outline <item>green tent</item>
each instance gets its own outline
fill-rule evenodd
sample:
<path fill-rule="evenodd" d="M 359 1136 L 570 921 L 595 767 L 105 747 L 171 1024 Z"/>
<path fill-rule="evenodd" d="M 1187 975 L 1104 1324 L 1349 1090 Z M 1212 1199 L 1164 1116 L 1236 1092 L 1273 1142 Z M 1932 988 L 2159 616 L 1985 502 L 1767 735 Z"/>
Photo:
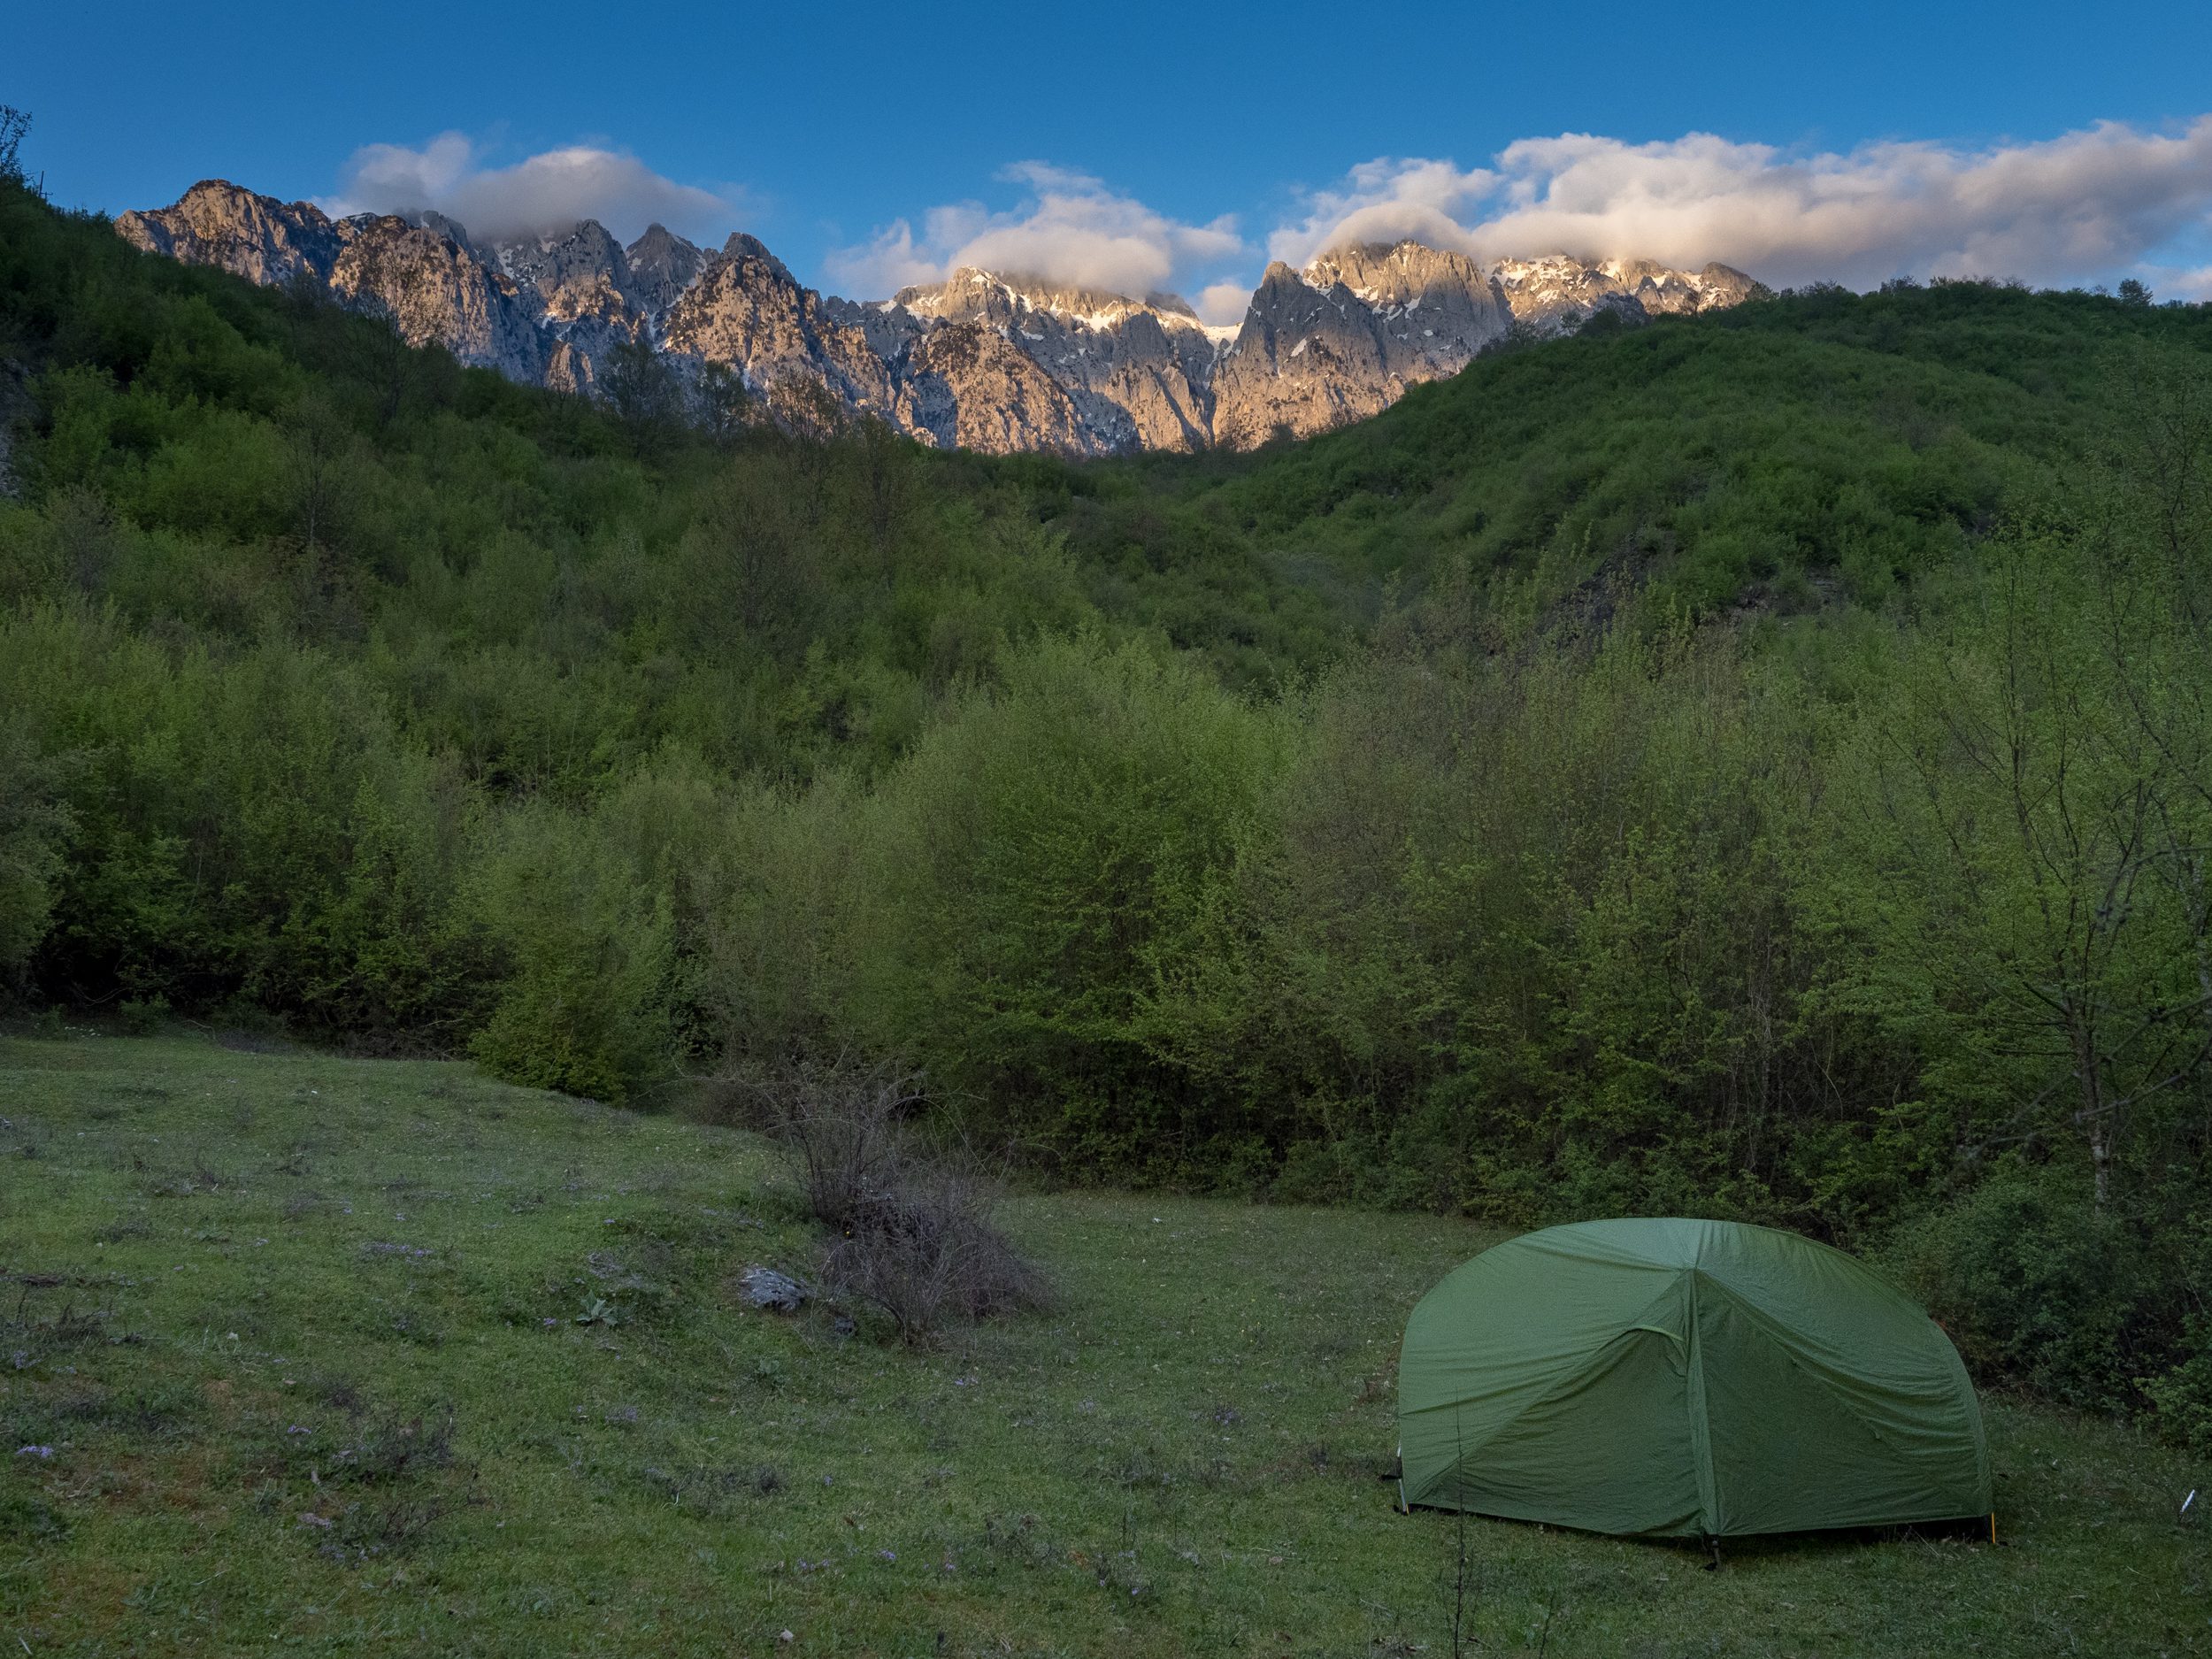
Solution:
<path fill-rule="evenodd" d="M 1718 1537 L 1976 1517 L 1991 1511 L 1991 1478 L 1978 1402 L 1953 1344 L 1911 1300 L 1846 1254 L 1793 1234 L 1752 1225 L 1695 1219 L 1618 1219 L 1552 1227 L 1496 1246 L 1445 1277 L 1413 1310 L 1403 1342 L 1399 1379 L 1401 1450 L 1406 1502 L 1609 1532 Z"/>

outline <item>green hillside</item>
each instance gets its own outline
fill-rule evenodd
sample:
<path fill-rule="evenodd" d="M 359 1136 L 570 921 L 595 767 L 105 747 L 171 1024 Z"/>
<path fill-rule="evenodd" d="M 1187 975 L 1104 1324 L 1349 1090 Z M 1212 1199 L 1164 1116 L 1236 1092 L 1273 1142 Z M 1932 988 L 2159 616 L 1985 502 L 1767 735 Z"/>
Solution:
<path fill-rule="evenodd" d="M 649 386 L 610 409 L 509 385 L 297 296 L 160 262 L 0 182 L 0 336 L 17 494 L 0 512 L 0 972 L 27 1010 L 269 1024 L 363 1052 L 464 1055 L 513 1082 L 645 1107 L 828 1055 L 895 1057 L 926 1073 L 933 1109 L 1046 1179 L 1432 1210 L 1513 1225 L 1588 1214 L 1686 1210 L 1779 1223 L 1881 1253 L 1941 1315 L 1980 1371 L 2087 1407 L 2145 1411 L 2184 1442 L 2212 1437 L 2212 312 L 1977 285 L 1806 294 L 1489 357 L 1363 426 L 1280 450 L 1097 465 L 931 455 L 868 426 L 706 433 L 664 421 Z"/>
<path fill-rule="evenodd" d="M 1172 548 L 1213 528 L 1210 549 L 1246 549 L 1332 591 L 1425 579 L 1457 563 L 1485 581 L 1500 573 L 1545 577 L 1548 588 L 1614 572 L 1639 577 L 1701 615 L 1748 603 L 1801 611 L 1844 595 L 1874 608 L 1912 595 L 1916 582 L 1944 568 L 2047 467 L 2083 460 L 2128 430 L 2147 389 L 2170 365 L 2212 353 L 2212 317 L 2202 308 L 2129 307 L 2109 300 L 1967 282 L 1858 296 L 1831 288 L 1636 329 L 1586 328 L 1583 338 L 1485 358 L 1457 378 L 1417 388 L 1380 418 L 1256 457 L 1198 465 L 1164 460 L 1099 479 L 1101 530 L 1078 537 L 1094 553 Z"/>

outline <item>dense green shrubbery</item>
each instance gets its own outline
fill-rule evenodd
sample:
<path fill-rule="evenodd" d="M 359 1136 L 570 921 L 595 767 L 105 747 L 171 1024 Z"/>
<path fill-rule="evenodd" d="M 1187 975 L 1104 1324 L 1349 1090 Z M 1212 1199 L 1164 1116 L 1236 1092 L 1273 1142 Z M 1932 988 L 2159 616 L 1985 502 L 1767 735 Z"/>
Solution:
<path fill-rule="evenodd" d="M 1726 1213 L 1890 1248 L 1978 1365 L 2085 1404 L 2152 1401 L 2180 1433 L 2206 1433 L 2212 1013 L 2212 512 L 2206 315 L 1969 286 L 1863 297 L 1823 292 L 1489 360 L 1361 426 L 1270 454 L 1099 466 L 929 455 L 864 426 L 808 443 L 757 426 L 712 441 L 404 352 L 367 321 L 152 259 L 0 182 L 0 352 L 29 365 L 36 406 L 14 453 L 24 498 L 0 514 L 0 979 L 36 1002 L 270 1014 L 352 1042 L 468 1049 L 506 1077 L 608 1098 L 645 1098 L 686 1074 L 898 1055 L 967 1125 L 1073 1179 L 1140 1179 L 1539 1219 L 1627 1210 Z"/>
<path fill-rule="evenodd" d="M 2055 1399 L 2093 1407 L 2125 1396 L 2143 1364 L 2135 1349 L 2147 1305 L 2159 1301 L 2155 1267 L 2147 1259 L 2142 1240 L 2114 1217 L 2097 1213 L 2078 1182 L 2011 1168 L 1985 1181 L 1956 1205 L 1933 1213 L 1897 1241 L 1895 1264 L 1901 1278 L 1946 1328 L 1970 1365 L 1984 1375 L 2011 1375 Z"/>
<path fill-rule="evenodd" d="M 1283 745 L 1278 718 L 1223 691 L 1199 671 L 1133 644 L 1112 649 L 1085 638 L 1043 645 L 1010 665 L 1003 686 L 948 713 L 887 782 L 872 807 L 876 828 L 856 876 L 872 893 L 855 1010 L 881 1046 L 913 1056 L 939 1080 L 985 1101 L 993 1128 L 1038 1141 L 1069 1166 L 1098 1176 L 1201 1177 L 1206 1153 L 1241 1134 L 1235 1077 L 1220 1065 L 1240 1010 L 1212 978 L 1234 955 L 1240 854 L 1255 835 Z"/>

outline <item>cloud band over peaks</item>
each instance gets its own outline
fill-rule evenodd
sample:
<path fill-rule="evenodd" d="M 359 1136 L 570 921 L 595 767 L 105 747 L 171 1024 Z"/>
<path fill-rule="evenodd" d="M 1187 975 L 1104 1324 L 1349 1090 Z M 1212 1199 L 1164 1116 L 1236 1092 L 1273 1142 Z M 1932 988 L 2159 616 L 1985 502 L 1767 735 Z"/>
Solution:
<path fill-rule="evenodd" d="M 864 244 L 831 250 L 824 263 L 832 283 L 860 296 L 880 297 L 906 286 L 939 281 L 963 266 L 1135 296 L 1169 290 L 1193 271 L 1246 251 L 1230 215 L 1200 225 L 1179 222 L 1110 188 L 1097 177 L 1032 160 L 1014 165 L 998 176 L 1027 188 L 1027 198 L 1016 209 L 994 212 L 972 201 L 927 210 L 918 236 L 910 220 L 899 219 Z"/>
<path fill-rule="evenodd" d="M 2045 284 L 2106 279 L 2212 234 L 2212 115 L 2165 133 L 2108 122 L 2046 141 L 1968 149 L 1926 142 L 1883 142 L 1841 152 L 1800 153 L 1701 134 L 1639 145 L 1586 133 L 1518 141 L 1498 154 L 1492 167 L 1463 172 L 1448 161 L 1382 158 L 1353 169 L 1340 185 L 1309 194 L 1302 216 L 1269 236 L 1270 254 L 1296 265 L 1334 245 L 1406 236 L 1492 257 L 1563 252 L 1591 258 L 1640 257 L 1686 266 L 1719 259 L 1778 286 L 1823 279 L 1864 288 L 1897 273 L 2011 276 Z"/>
<path fill-rule="evenodd" d="M 1349 242 L 1411 239 L 1486 259 L 1564 253 L 1587 258 L 1643 257 L 1684 267 L 1720 260 L 1778 287 L 1824 279 L 1863 288 L 1895 274 L 2014 276 L 2040 286 L 2099 282 L 2139 273 L 2170 296 L 2212 297 L 2212 113 L 2161 131 L 2108 121 L 2044 140 L 1970 146 L 1931 141 L 1881 141 L 1843 150 L 1808 151 L 1698 133 L 1645 143 L 1578 133 L 1518 140 L 1472 169 L 1440 158 L 1383 157 L 1357 165 L 1332 184 L 1294 194 L 1294 208 L 1256 243 L 1227 213 L 1199 223 L 1159 210 L 1086 173 L 1037 161 L 1017 163 L 997 176 L 1018 197 L 1003 208 L 963 200 L 894 220 L 862 244 L 831 248 L 820 259 L 823 286 L 856 298 L 879 298 L 965 266 L 1135 296 L 1180 291 L 1213 323 L 1238 321 L 1263 254 L 1302 267 L 1321 250 Z M 486 238 L 560 231 L 592 217 L 626 240 L 655 219 L 703 242 L 715 240 L 743 214 L 741 193 L 677 183 L 625 151 L 580 143 L 494 166 L 475 140 L 451 131 L 419 146 L 376 143 L 356 151 L 328 207 L 336 211 L 439 210 Z"/>
<path fill-rule="evenodd" d="M 438 211 L 457 221 L 474 236 L 499 239 L 567 231 L 581 219 L 595 219 L 618 237 L 632 240 L 654 221 L 695 237 L 716 234 L 735 215 L 739 204 L 729 195 L 676 183 L 627 153 L 584 144 L 553 149 L 504 166 L 486 166 L 480 146 L 462 133 L 448 131 L 419 148 L 384 143 L 365 145 L 352 155 L 338 193 L 322 204 L 333 213 Z"/>

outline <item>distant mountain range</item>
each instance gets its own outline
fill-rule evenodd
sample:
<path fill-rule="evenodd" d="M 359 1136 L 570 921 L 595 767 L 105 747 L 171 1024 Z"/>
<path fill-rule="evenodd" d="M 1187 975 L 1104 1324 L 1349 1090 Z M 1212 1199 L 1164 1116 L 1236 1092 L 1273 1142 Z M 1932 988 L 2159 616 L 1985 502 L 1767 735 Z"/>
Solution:
<path fill-rule="evenodd" d="M 1252 448 L 1280 432 L 1300 437 L 1380 411 L 1414 384 L 1453 374 L 1516 328 L 1555 334 L 1610 308 L 1632 319 L 1733 305 L 1757 289 L 1745 273 L 1715 263 L 1693 273 L 1640 260 L 1587 262 L 1563 256 L 1487 264 L 1411 242 L 1334 249 L 1300 269 L 1270 265 L 1238 328 L 1209 327 L 1175 296 L 1125 296 L 970 269 L 879 302 L 851 302 L 808 289 L 757 240 L 739 233 L 711 254 L 656 224 L 626 248 L 589 219 L 558 235 L 492 242 L 436 213 L 331 218 L 309 203 L 283 204 L 218 180 L 196 184 L 173 207 L 122 214 L 116 229 L 140 249 L 275 285 L 305 284 L 346 304 L 387 316 L 411 343 L 442 343 L 459 359 L 525 382 L 590 394 L 618 346 L 639 342 L 661 353 L 688 383 L 710 362 L 734 366 L 752 395 L 772 405 L 820 388 L 845 411 L 872 415 L 928 444 L 1001 453 L 1040 449 L 1079 456 L 1210 447 Z"/>

